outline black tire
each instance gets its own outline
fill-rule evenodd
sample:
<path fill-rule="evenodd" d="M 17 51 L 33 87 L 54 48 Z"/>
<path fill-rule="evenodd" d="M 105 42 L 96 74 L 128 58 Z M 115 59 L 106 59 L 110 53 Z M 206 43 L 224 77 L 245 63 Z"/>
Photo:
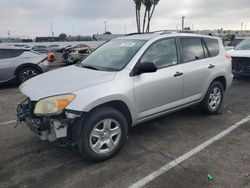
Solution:
<path fill-rule="evenodd" d="M 101 107 L 91 112 L 86 116 L 85 120 L 82 121 L 82 129 L 79 140 L 78 145 L 79 150 L 83 157 L 93 162 L 105 160 L 115 155 L 121 148 L 127 139 L 128 131 L 128 124 L 126 119 L 123 114 L 115 109 L 108 107 Z M 92 140 L 90 140 L 91 133 L 94 128 L 102 121 L 106 119 L 112 119 L 116 121 L 120 124 L 120 131 L 121 129 L 120 137 L 119 141 L 113 150 L 107 153 L 103 154 L 98 153 L 93 150 L 95 149 L 92 149 L 91 144 Z M 102 138 L 98 138 L 97 140 L 101 139 Z"/>
<path fill-rule="evenodd" d="M 27 67 L 20 69 L 17 73 L 17 80 L 19 84 L 21 84 L 27 80 L 31 78 L 40 74 L 39 70 L 33 67 Z"/>
<path fill-rule="evenodd" d="M 223 86 L 220 82 L 216 81 L 214 81 L 209 87 L 204 99 L 203 100 L 201 103 L 201 107 L 204 113 L 207 114 L 215 114 L 219 112 L 217 111 L 219 111 L 223 101 L 224 97 L 224 90 Z M 209 105 L 211 100 L 210 98 L 210 94 L 212 93 L 215 88 L 218 88 L 221 94 L 221 98 L 219 103 L 218 103 L 214 109 Z"/>

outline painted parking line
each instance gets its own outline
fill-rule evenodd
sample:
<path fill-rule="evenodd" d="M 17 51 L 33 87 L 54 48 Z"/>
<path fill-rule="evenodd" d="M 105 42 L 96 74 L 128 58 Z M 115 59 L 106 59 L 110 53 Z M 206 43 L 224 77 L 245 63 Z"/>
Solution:
<path fill-rule="evenodd" d="M 153 172 L 130 186 L 128 187 L 131 188 L 138 188 L 142 187 L 148 183 L 155 179 L 159 176 L 168 171 L 172 168 L 178 165 L 184 161 L 190 158 L 196 154 L 200 152 L 215 142 L 221 139 L 225 136 L 227 135 L 235 129 L 241 126 L 241 125 L 250 121 L 250 114 L 249 116 L 236 123 L 230 127 L 226 129 L 210 139 L 193 149 L 176 159 L 172 161 L 164 166 Z"/>
<path fill-rule="evenodd" d="M 17 120 L 10 120 L 12 121 L 8 121 L 6 122 L 0 123 L 0 127 L 1 126 L 9 124 L 16 123 Z"/>

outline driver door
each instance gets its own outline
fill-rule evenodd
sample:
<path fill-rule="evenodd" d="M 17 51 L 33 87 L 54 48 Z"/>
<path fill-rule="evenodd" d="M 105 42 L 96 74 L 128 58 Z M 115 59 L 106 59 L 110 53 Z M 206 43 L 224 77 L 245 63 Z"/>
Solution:
<path fill-rule="evenodd" d="M 153 73 L 146 73 L 138 75 L 134 77 L 134 87 L 135 103 L 139 120 L 155 114 L 160 113 L 175 107 L 181 105 L 181 102 L 183 94 L 183 74 L 182 65 L 178 63 L 178 57 L 176 41 L 174 38 L 169 38 L 161 40 L 154 43 L 149 47 L 141 58 L 139 63 L 150 62 L 155 64 L 158 70 Z"/>

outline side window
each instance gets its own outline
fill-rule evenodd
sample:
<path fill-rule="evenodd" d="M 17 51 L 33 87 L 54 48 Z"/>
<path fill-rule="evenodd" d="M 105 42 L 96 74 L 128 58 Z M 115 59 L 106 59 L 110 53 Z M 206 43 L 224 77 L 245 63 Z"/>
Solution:
<path fill-rule="evenodd" d="M 155 64 L 158 69 L 166 67 L 177 64 L 177 51 L 175 39 L 164 39 L 154 44 L 147 49 L 146 53 L 142 56 L 141 61 L 141 63 L 146 62 L 151 62 Z"/>
<path fill-rule="evenodd" d="M 23 50 L 8 49 L 1 49 L 0 52 L 0 59 L 4 59 L 17 57 L 21 55 L 23 52 Z"/>
<path fill-rule="evenodd" d="M 182 53 L 183 51 L 182 57 L 184 62 L 187 62 L 197 60 L 204 59 L 204 52 L 201 39 L 197 38 L 181 38 L 180 40 L 182 48 Z"/>
<path fill-rule="evenodd" d="M 210 57 L 214 57 L 218 55 L 219 53 L 219 45 L 218 40 L 209 38 L 204 38 L 204 40 L 208 49 Z"/>

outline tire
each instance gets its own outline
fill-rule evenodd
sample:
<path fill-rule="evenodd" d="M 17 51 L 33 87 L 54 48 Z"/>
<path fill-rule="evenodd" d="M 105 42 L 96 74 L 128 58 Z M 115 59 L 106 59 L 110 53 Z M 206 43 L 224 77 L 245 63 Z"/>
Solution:
<path fill-rule="evenodd" d="M 204 99 L 203 100 L 201 103 L 201 105 L 202 109 L 205 114 L 215 114 L 219 111 L 223 101 L 224 97 L 224 90 L 223 86 L 220 82 L 214 81 L 209 87 Z"/>
<path fill-rule="evenodd" d="M 101 107 L 88 114 L 86 118 L 82 122 L 82 129 L 79 140 L 78 145 L 79 150 L 83 157 L 93 162 L 105 160 L 115 155 L 121 148 L 127 139 L 128 131 L 128 124 L 126 119 L 121 112 L 109 107 Z"/>
<path fill-rule="evenodd" d="M 17 76 L 18 83 L 21 84 L 27 80 L 31 78 L 40 74 L 39 70 L 33 67 L 25 67 L 18 71 Z"/>

